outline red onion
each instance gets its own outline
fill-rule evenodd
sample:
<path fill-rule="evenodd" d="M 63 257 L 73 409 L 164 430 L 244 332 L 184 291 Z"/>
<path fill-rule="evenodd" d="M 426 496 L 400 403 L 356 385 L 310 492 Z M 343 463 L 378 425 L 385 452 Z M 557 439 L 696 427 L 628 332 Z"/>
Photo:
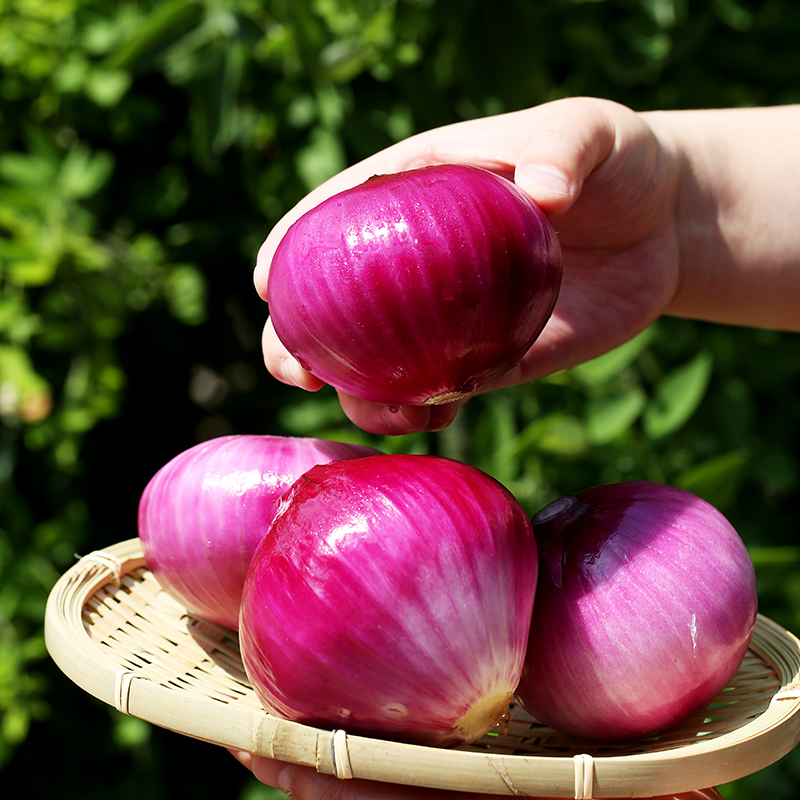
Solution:
<path fill-rule="evenodd" d="M 231 628 L 237 628 L 241 592 L 252 554 L 271 523 L 280 496 L 301 474 L 314 465 L 337 459 L 347 459 L 378 453 L 374 448 L 319 439 L 262 435 L 233 435 L 216 438 L 196 445 L 176 456 L 156 473 L 145 488 L 139 504 L 138 529 L 146 562 L 162 586 L 193 614 Z"/>
<path fill-rule="evenodd" d="M 373 177 L 362 184 L 327 199 L 295 222 L 280 242 L 271 265 L 268 284 L 270 314 L 278 337 L 304 368 L 331 385 L 362 398 L 393 406 L 439 404 L 469 396 L 476 388 L 500 376 L 518 362 L 540 334 L 552 312 L 561 282 L 561 254 L 559 242 L 546 216 L 532 200 L 509 181 L 481 168 L 450 164 Z"/>
<path fill-rule="evenodd" d="M 538 720 L 563 732 L 598 740 L 640 736 L 670 728 L 712 700 L 733 677 L 747 650 L 756 620 L 757 602 L 754 568 L 742 540 L 726 518 L 711 505 L 685 490 L 655 483 L 627 482 L 593 488 L 552 502 L 533 518 L 541 568 L 525 665 L 517 696 L 523 706 Z"/>
<path fill-rule="evenodd" d="M 379 455 L 313 467 L 283 496 L 274 524 L 254 554 L 244 589 L 240 621 L 240 648 L 247 675 L 264 707 L 273 714 L 307 724 L 406 741 L 445 746 L 474 740 L 491 728 L 506 711 L 522 667 L 537 574 L 537 555 L 529 519 L 508 490 L 475 467 L 435 456 Z"/>

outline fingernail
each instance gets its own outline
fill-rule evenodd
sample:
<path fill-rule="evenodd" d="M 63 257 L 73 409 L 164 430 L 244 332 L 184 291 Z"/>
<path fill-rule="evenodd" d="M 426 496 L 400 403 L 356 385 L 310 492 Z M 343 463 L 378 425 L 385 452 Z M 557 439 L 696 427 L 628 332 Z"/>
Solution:
<path fill-rule="evenodd" d="M 291 782 L 291 766 L 286 766 L 279 773 L 277 782 L 278 784 L 278 788 L 287 795 L 291 796 L 292 791 Z"/>
<path fill-rule="evenodd" d="M 523 188 L 527 188 L 561 196 L 569 196 L 570 192 L 569 183 L 564 175 L 554 167 L 531 164 L 525 164 L 520 169 L 516 177 L 516 181 Z"/>
<path fill-rule="evenodd" d="M 283 383 L 298 387 L 302 386 L 305 375 L 305 371 L 300 363 L 293 358 L 282 358 L 279 364 L 280 376 Z"/>
<path fill-rule="evenodd" d="M 430 417 L 430 409 L 425 407 L 397 406 L 384 406 L 381 415 L 383 422 L 397 434 L 405 434 L 424 430 Z"/>
<path fill-rule="evenodd" d="M 386 426 L 398 434 L 410 432 L 410 427 L 408 422 L 400 407 L 390 406 L 384 406 L 381 410 L 381 419 Z"/>

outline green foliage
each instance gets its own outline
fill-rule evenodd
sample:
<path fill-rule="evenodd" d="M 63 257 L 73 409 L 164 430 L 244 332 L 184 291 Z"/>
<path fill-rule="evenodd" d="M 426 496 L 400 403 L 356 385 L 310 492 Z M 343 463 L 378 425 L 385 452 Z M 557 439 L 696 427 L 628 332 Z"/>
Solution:
<path fill-rule="evenodd" d="M 531 513 L 555 497 L 603 482 L 637 477 L 683 485 L 721 507 L 744 536 L 757 566 L 762 610 L 791 629 L 800 630 L 799 482 L 797 401 L 800 373 L 796 336 L 664 319 L 616 351 L 557 376 L 469 401 L 452 427 L 438 434 L 390 438 L 368 436 L 347 422 L 331 389 L 310 395 L 282 386 L 264 373 L 258 344 L 267 309 L 252 289 L 251 266 L 269 227 L 311 188 L 346 165 L 419 130 L 579 93 L 607 97 L 640 109 L 787 103 L 800 100 L 800 63 L 795 54 L 800 8 L 788 0 L 540 0 L 267 0 L 0 0 L 0 748 L 0 769 L 24 782 L 27 797 L 49 797 L 57 779 L 60 797 L 205 797 L 222 791 L 250 800 L 275 795 L 234 765 L 229 756 L 102 708 L 69 684 L 46 657 L 40 624 L 48 591 L 77 554 L 134 536 L 137 499 L 148 478 L 168 459 L 201 439 L 233 431 L 315 435 L 370 443 L 390 452 L 441 453 L 474 463 L 507 484 Z M 799 769 L 796 752 L 771 768 L 723 789 L 729 797 L 792 797 Z M 207 770 L 186 769 L 201 759 Z"/>

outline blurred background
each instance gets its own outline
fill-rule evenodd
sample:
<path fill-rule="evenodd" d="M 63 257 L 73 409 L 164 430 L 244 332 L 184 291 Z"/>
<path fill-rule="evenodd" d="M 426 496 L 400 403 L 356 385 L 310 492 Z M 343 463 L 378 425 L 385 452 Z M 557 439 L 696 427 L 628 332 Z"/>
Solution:
<path fill-rule="evenodd" d="M 800 337 L 665 318 L 623 348 L 575 370 L 469 402 L 452 428 L 437 434 L 384 439 L 365 435 L 346 421 L 331 390 L 310 395 L 275 382 L 262 367 L 259 337 L 268 310 L 251 287 L 256 251 L 273 224 L 307 191 L 348 164 L 422 129 L 580 94 L 609 98 L 639 109 L 783 104 L 800 101 L 800 4 L 786 0 L 314 0 L 0 0 L 0 714 L 0 768 L 5 786 L 22 785 L 24 797 L 163 799 L 226 797 L 232 800 L 275 800 L 281 795 L 260 785 L 222 749 L 160 730 L 104 706 L 73 686 L 49 660 L 41 637 L 45 600 L 55 580 L 84 553 L 135 536 L 138 498 L 148 479 L 170 458 L 199 441 L 229 432 L 310 435 L 370 443 L 384 450 L 443 454 L 467 461 L 498 477 L 532 513 L 555 497 L 600 483 L 636 477 L 684 486 L 718 506 L 742 533 L 757 566 L 762 613 L 800 632 Z M 796 750 L 768 769 L 721 789 L 727 798 L 797 798 L 800 756 Z"/>

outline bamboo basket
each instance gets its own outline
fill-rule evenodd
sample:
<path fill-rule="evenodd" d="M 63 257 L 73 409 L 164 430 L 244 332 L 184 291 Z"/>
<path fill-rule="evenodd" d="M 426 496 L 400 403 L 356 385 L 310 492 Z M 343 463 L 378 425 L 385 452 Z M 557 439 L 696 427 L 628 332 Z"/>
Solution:
<path fill-rule="evenodd" d="M 509 720 L 472 745 L 447 750 L 399 743 L 315 728 L 277 718 L 265 712 L 248 682 L 240 660 L 236 633 L 191 616 L 163 590 L 145 564 L 138 538 L 86 555 L 61 577 L 48 597 L 44 634 L 49 653 L 64 674 L 91 695 L 125 713 L 188 736 L 236 749 L 308 766 L 341 779 L 360 778 L 414 786 L 503 795 L 588 798 L 643 797 L 682 792 L 733 781 L 777 761 L 800 742 L 800 640 L 760 615 L 751 645 L 734 679 L 715 701 L 677 727 L 656 736 L 622 742 L 600 743 L 567 737 L 537 723 L 520 709 L 511 707 Z"/>

